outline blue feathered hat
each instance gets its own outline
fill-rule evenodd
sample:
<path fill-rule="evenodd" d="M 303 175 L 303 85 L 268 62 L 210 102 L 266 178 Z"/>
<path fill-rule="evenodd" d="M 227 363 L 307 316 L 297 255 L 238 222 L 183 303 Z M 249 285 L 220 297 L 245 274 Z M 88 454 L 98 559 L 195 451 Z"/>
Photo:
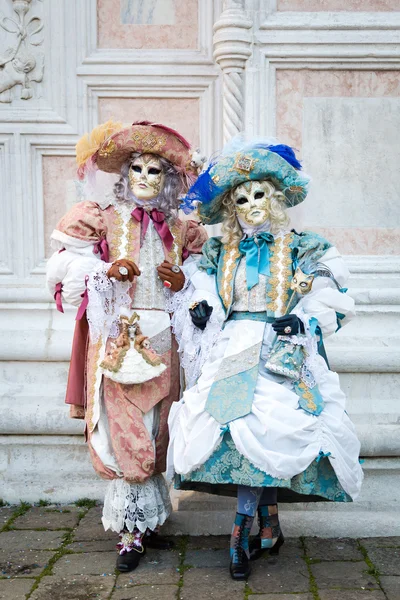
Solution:
<path fill-rule="evenodd" d="M 245 141 L 243 136 L 237 136 L 225 147 L 220 157 L 210 163 L 206 170 L 201 173 L 184 198 L 181 207 L 187 213 L 196 208 L 203 223 L 211 225 L 223 221 L 222 208 L 222 197 L 228 191 L 247 181 L 268 180 L 272 182 L 278 190 L 284 194 L 286 207 L 292 207 L 300 203 L 305 199 L 310 178 L 305 173 L 300 173 L 301 165 L 291 147 L 268 140 L 257 140 Z"/>

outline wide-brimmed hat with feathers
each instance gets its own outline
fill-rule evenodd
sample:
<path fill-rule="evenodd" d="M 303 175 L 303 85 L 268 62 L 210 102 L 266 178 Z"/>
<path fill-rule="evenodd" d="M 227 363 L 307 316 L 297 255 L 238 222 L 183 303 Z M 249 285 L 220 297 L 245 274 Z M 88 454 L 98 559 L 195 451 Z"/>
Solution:
<path fill-rule="evenodd" d="M 98 126 L 91 133 L 84 136 L 80 139 L 76 147 L 76 153 L 79 177 L 83 178 L 87 172 L 98 169 L 108 173 L 119 173 L 122 166 L 134 152 L 158 155 L 168 160 L 181 176 L 187 190 L 196 178 L 198 171 L 198 166 L 193 159 L 193 155 L 189 142 L 175 130 L 161 124 L 144 121 L 135 122 L 131 125 L 124 125 L 119 122 L 108 121 L 107 123 Z"/>
<path fill-rule="evenodd" d="M 207 168 L 200 174 L 196 182 L 192 185 L 184 199 L 181 208 L 186 212 L 190 212 L 197 206 L 198 213 L 203 223 L 210 225 L 220 223 L 223 219 L 222 200 L 225 193 L 241 184 L 249 181 L 268 180 L 272 182 L 277 189 L 283 193 L 285 207 L 292 207 L 300 203 L 305 199 L 310 178 L 305 174 L 300 172 L 302 167 L 291 147 L 270 139 L 266 140 L 258 139 L 247 140 L 241 135 L 234 138 L 224 149 L 219 157 L 211 161 Z"/>

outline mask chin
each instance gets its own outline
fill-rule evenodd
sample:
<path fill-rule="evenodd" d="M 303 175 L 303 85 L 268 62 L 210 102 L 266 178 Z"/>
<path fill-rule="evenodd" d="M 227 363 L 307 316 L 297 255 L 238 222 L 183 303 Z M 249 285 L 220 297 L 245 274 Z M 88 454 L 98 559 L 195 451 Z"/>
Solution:
<path fill-rule="evenodd" d="M 269 232 L 271 227 L 271 223 L 269 219 L 266 219 L 262 224 L 258 225 L 250 225 L 245 221 L 237 214 L 237 219 L 244 234 L 249 235 L 259 232 Z"/>

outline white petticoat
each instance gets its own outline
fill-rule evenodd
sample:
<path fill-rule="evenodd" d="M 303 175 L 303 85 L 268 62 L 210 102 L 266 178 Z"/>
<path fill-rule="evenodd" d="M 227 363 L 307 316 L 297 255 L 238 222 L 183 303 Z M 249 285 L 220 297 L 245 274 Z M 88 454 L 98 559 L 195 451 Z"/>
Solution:
<path fill-rule="evenodd" d="M 258 375 L 252 408 L 250 413 L 229 423 L 230 433 L 237 448 L 253 465 L 272 477 L 289 479 L 303 472 L 319 455 L 321 451 L 325 454 L 330 453 L 329 459 L 343 489 L 354 499 L 359 495 L 363 474 L 359 462 L 360 445 L 353 425 L 345 411 L 345 395 L 340 389 L 338 375 L 328 369 L 322 357 L 316 355 L 316 380 L 326 406 L 318 418 L 298 408 L 298 396 L 287 387 Z M 185 392 L 181 401 L 172 406 L 169 419 L 170 441 L 168 456 L 168 475 L 175 473 L 186 475 L 198 468 L 212 455 L 222 440 L 223 428 L 205 409 L 209 391 L 223 359 L 229 351 L 230 341 L 248 321 L 230 321 L 226 326 L 203 368 L 202 373 L 196 385 Z"/>

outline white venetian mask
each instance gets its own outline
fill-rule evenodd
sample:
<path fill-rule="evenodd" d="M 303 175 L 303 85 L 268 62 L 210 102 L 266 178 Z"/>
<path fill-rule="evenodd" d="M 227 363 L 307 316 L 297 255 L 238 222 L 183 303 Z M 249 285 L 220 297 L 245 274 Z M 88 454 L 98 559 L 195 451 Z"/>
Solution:
<path fill-rule="evenodd" d="M 262 225 L 269 220 L 270 214 L 270 205 L 269 198 L 275 190 L 274 186 L 268 181 L 250 181 L 236 187 L 232 193 L 232 198 L 235 205 L 235 211 L 237 216 L 245 223 L 253 227 Z"/>
<path fill-rule="evenodd" d="M 135 159 L 129 169 L 129 181 L 130 187 L 133 193 L 138 199 L 146 201 L 151 200 L 159 195 L 164 185 L 165 176 L 163 170 L 162 164 L 157 156 L 150 154 L 143 154 Z"/>

